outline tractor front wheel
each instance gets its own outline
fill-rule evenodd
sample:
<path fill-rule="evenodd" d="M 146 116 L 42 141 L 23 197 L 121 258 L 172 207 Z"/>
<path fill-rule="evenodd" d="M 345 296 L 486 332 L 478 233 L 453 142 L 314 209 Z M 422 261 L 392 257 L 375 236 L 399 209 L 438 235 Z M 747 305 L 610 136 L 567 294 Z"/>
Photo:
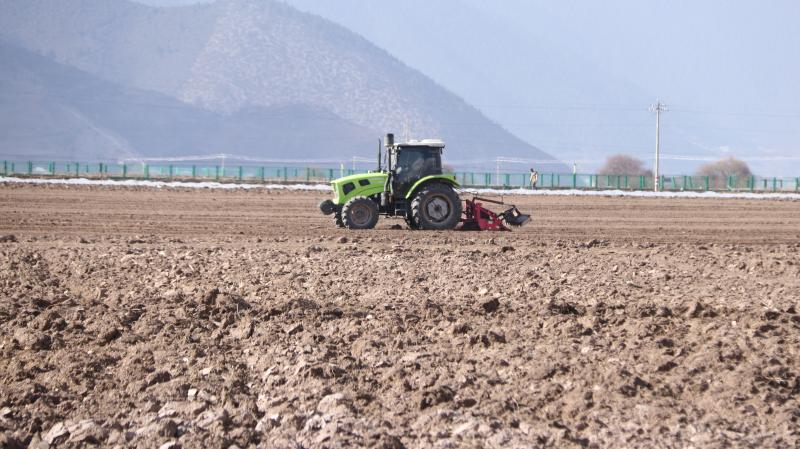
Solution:
<path fill-rule="evenodd" d="M 377 223 L 379 216 L 379 211 L 376 203 L 371 199 L 364 197 L 355 197 L 343 205 L 341 212 L 341 217 L 344 227 L 351 229 L 373 229 Z"/>
<path fill-rule="evenodd" d="M 411 204 L 411 218 L 417 229 L 428 230 L 448 230 L 453 229 L 459 224 L 462 213 L 461 203 L 458 195 L 451 186 L 446 184 L 437 183 L 426 186 L 416 194 Z"/>

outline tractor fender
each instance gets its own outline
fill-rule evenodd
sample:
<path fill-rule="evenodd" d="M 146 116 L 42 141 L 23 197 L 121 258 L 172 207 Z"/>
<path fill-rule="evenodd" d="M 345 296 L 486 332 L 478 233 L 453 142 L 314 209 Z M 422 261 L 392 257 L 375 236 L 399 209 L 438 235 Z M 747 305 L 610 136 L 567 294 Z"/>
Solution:
<path fill-rule="evenodd" d="M 461 186 L 456 180 L 456 175 L 444 174 L 442 175 L 430 175 L 422 178 L 412 185 L 410 189 L 406 193 L 405 198 L 409 199 L 418 191 L 420 187 L 432 182 L 438 182 L 451 185 L 452 187 L 457 188 Z"/>

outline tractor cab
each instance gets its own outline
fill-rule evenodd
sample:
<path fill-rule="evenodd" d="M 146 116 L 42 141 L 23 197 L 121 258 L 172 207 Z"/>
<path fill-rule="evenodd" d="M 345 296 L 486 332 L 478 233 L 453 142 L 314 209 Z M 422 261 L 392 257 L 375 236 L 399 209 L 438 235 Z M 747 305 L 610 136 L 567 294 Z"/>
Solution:
<path fill-rule="evenodd" d="M 388 150 L 388 169 L 391 174 L 392 184 L 392 192 L 403 195 L 419 180 L 431 175 L 442 175 L 442 165 L 441 160 L 444 143 L 439 140 L 428 139 L 421 141 L 412 141 L 391 146 Z"/>

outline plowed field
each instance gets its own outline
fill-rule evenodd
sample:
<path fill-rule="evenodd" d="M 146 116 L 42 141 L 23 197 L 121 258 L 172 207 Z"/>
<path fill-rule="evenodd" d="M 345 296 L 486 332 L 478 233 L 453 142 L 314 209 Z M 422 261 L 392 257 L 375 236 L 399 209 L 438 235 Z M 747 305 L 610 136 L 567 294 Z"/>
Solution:
<path fill-rule="evenodd" d="M 508 197 L 534 220 L 513 233 L 422 232 L 405 230 L 403 220 L 381 219 L 377 230 L 357 232 L 337 229 L 315 206 L 325 193 L 0 185 L 0 446 L 7 447 L 303 447 L 798 447 L 800 433 L 800 202 L 566 197 Z"/>

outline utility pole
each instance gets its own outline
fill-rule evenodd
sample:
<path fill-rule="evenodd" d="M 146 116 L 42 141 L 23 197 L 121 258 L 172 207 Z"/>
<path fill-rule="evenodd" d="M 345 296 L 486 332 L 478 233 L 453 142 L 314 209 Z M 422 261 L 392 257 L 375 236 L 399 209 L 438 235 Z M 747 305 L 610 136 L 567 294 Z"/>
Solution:
<path fill-rule="evenodd" d="M 655 153 L 654 176 L 654 191 L 656 192 L 660 191 L 660 173 L 659 169 L 660 159 L 660 114 L 667 111 L 666 105 L 657 100 L 656 104 L 650 106 L 650 112 L 656 112 L 656 146 Z"/>

